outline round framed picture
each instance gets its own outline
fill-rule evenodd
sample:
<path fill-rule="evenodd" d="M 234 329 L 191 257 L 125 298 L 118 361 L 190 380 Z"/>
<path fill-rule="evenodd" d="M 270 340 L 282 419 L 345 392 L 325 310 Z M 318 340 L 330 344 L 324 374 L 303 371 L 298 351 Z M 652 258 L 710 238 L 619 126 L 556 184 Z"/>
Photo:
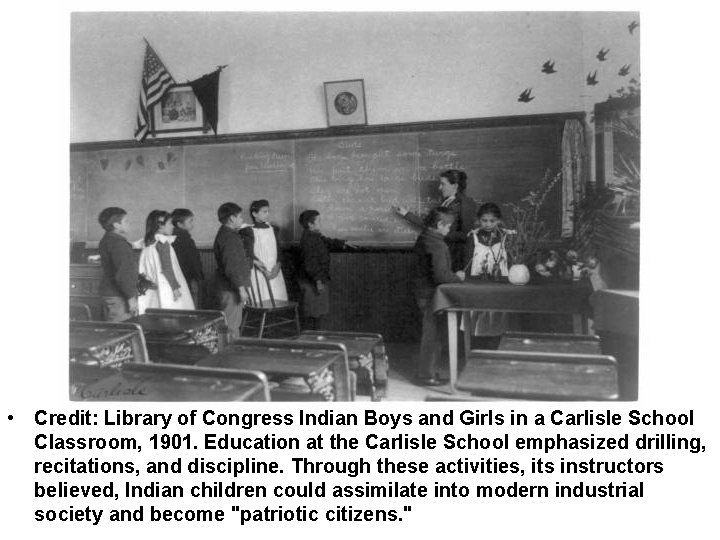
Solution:
<path fill-rule="evenodd" d="M 324 82 L 324 87 L 327 119 L 329 127 L 349 125 L 367 125 L 367 119 L 365 102 L 364 83 L 362 79 L 357 79 L 353 80 Z"/>

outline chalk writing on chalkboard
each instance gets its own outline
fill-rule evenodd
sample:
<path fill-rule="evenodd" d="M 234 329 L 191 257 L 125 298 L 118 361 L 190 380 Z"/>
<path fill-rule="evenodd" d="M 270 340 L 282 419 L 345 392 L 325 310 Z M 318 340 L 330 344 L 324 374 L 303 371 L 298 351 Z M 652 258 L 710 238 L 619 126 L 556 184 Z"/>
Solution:
<path fill-rule="evenodd" d="M 241 152 L 238 157 L 243 166 L 243 173 L 278 173 L 285 174 L 289 169 L 293 167 L 292 158 L 292 154 L 272 151 L 257 151 L 253 152 Z"/>
<path fill-rule="evenodd" d="M 323 217 L 323 228 L 332 234 L 358 240 L 392 241 L 409 240 L 416 234 L 407 224 L 392 214 L 390 207 L 393 201 L 404 200 L 415 201 L 417 196 L 414 184 L 417 159 L 417 147 L 413 138 L 406 135 L 357 136 L 338 141 L 330 139 L 300 141 L 296 142 L 297 177 L 296 212 L 311 208 L 318 209 Z"/>

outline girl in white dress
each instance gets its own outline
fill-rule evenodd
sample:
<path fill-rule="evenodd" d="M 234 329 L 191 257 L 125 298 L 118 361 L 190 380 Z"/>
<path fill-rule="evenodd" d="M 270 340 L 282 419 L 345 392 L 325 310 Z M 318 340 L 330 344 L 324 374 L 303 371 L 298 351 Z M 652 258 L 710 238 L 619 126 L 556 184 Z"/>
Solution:
<path fill-rule="evenodd" d="M 507 253 L 505 248 L 506 232 L 501 228 L 502 216 L 499 206 L 494 203 L 485 203 L 478 208 L 476 227 L 468 234 L 469 276 L 477 278 L 497 281 L 508 276 L 508 262 Z M 473 312 L 474 330 L 473 334 L 477 336 L 496 336 L 501 334 L 507 329 L 507 313 L 485 310 Z"/>
<path fill-rule="evenodd" d="M 240 233 L 244 237 L 249 255 L 253 258 L 253 267 L 251 275 L 252 289 L 252 296 L 257 302 L 270 300 L 270 293 L 267 288 L 269 282 L 273 300 L 286 301 L 288 298 L 284 278 L 281 268 L 276 228 L 269 223 L 270 213 L 270 206 L 267 200 L 262 199 L 251 202 L 250 213 L 253 220 L 253 226 L 241 229 Z"/>
<path fill-rule="evenodd" d="M 172 244 L 176 237 L 172 235 L 173 227 L 171 216 L 167 211 L 153 210 L 148 216 L 146 222 L 146 232 L 139 262 L 139 272 L 155 285 L 138 298 L 138 310 L 141 315 L 147 308 L 175 309 L 195 309 L 191 294 L 184 276 L 181 270 Z"/>

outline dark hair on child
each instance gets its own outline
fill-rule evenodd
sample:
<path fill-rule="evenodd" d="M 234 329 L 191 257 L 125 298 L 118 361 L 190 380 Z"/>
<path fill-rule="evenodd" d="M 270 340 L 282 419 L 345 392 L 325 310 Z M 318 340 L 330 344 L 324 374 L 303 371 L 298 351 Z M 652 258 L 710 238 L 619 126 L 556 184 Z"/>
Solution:
<path fill-rule="evenodd" d="M 314 223 L 317 217 L 321 214 L 316 210 L 309 209 L 302 212 L 300 215 L 298 220 L 303 228 L 308 229 L 310 223 Z"/>
<path fill-rule="evenodd" d="M 144 239 L 145 246 L 151 246 L 155 241 L 155 235 L 161 226 L 166 224 L 171 216 L 167 211 L 161 210 L 153 210 L 148 214 L 146 221 L 146 231 Z"/>
<path fill-rule="evenodd" d="M 502 220 L 502 213 L 500 208 L 496 203 L 488 202 L 490 203 L 485 203 L 479 206 L 476 216 L 479 218 L 486 214 L 494 215 L 497 219 Z"/>
<path fill-rule="evenodd" d="M 454 220 L 454 215 L 451 211 L 446 208 L 439 207 L 431 210 L 424 219 L 424 223 L 426 227 L 431 228 L 437 228 L 440 223 L 447 224 L 452 224 Z"/>
<path fill-rule="evenodd" d="M 98 217 L 98 221 L 99 223 L 105 231 L 112 231 L 114 228 L 114 223 L 118 223 L 128 214 L 124 209 L 117 207 L 108 207 L 101 211 Z"/>
<path fill-rule="evenodd" d="M 443 172 L 439 175 L 440 178 L 444 178 L 451 184 L 458 186 L 458 192 L 464 192 L 467 186 L 467 174 L 463 171 L 455 169 L 450 169 Z"/>
<path fill-rule="evenodd" d="M 223 224 L 226 224 L 230 218 L 239 214 L 242 212 L 242 208 L 235 203 L 231 202 L 226 202 L 219 207 L 217 211 L 218 220 Z"/>
<path fill-rule="evenodd" d="M 254 223 L 256 218 L 252 215 L 265 207 L 269 207 L 270 205 L 267 199 L 261 199 L 260 200 L 256 200 L 251 203 L 250 208 L 250 213 Z"/>
<path fill-rule="evenodd" d="M 174 226 L 176 226 L 180 223 L 184 222 L 187 219 L 195 216 L 191 210 L 184 208 L 177 208 L 172 211 L 171 216 L 172 221 Z"/>

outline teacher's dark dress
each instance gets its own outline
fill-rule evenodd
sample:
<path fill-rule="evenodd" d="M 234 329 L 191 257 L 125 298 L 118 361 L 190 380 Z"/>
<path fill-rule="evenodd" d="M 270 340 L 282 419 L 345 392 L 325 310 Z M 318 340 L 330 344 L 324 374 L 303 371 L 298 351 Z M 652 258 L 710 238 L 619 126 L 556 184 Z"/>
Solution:
<path fill-rule="evenodd" d="M 443 239 L 450 249 L 452 269 L 454 271 L 463 270 L 465 263 L 465 253 L 467 236 L 473 228 L 476 219 L 477 205 L 475 201 L 463 192 L 458 192 L 452 200 L 446 199 L 437 206 L 447 208 L 455 217 L 451 230 Z M 407 221 L 421 229 L 425 227 L 422 219 L 413 212 L 409 212 L 404 216 Z"/>

